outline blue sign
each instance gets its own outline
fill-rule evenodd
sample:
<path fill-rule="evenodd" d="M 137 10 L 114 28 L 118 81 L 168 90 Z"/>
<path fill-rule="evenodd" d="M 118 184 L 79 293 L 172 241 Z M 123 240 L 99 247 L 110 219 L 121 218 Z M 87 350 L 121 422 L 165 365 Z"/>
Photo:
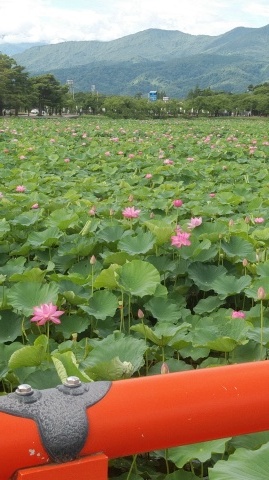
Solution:
<path fill-rule="evenodd" d="M 156 101 L 157 99 L 157 91 L 150 91 L 149 94 L 149 100 L 152 101 Z"/>

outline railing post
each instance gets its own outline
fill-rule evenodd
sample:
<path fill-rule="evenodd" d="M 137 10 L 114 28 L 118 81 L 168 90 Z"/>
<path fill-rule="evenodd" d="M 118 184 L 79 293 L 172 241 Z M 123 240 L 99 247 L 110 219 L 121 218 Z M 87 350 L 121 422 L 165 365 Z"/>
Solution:
<path fill-rule="evenodd" d="M 103 454 L 97 454 L 76 460 L 57 465 L 58 464 L 43 465 L 35 467 L 19 470 L 16 475 L 14 480 L 75 480 L 73 479 L 82 480 L 108 480 L 108 458 Z"/>

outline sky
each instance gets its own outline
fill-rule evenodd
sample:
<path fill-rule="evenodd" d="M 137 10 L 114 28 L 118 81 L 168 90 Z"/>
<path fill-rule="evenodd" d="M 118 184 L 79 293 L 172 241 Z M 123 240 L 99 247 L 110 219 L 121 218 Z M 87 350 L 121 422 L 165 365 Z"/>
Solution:
<path fill-rule="evenodd" d="M 206 35 L 215 36 L 220 35 L 240 26 L 254 28 L 258 28 L 269 24 L 269 0 L 0 0 L 0 43 L 14 43 L 31 42 L 56 43 L 68 41 L 89 40 L 109 41 L 150 28 L 157 28 L 167 30 L 176 30 L 195 35 Z"/>

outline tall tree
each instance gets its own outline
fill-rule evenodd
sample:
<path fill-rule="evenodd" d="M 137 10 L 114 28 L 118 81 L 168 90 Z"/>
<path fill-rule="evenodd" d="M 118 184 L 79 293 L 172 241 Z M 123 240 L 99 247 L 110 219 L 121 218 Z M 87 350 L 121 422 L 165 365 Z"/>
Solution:
<path fill-rule="evenodd" d="M 18 115 L 19 107 L 23 105 L 27 102 L 27 97 L 29 94 L 29 81 L 28 74 L 23 67 L 19 66 L 14 59 L 6 55 L 0 54 L 0 115 L 3 115 L 4 108 L 15 109 L 16 114 Z"/>
<path fill-rule="evenodd" d="M 42 111 L 48 109 L 49 113 L 61 113 L 64 104 L 64 100 L 66 95 L 68 91 L 68 85 L 61 85 L 59 81 L 51 74 L 44 74 L 39 76 L 33 77 L 31 78 L 31 82 L 35 99 L 39 110 L 39 114 L 42 115 Z"/>

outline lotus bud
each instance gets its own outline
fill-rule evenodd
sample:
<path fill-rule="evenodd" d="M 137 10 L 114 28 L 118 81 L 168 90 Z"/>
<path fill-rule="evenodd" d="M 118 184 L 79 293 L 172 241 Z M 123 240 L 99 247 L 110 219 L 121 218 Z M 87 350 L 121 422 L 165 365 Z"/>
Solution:
<path fill-rule="evenodd" d="M 93 254 L 90 259 L 90 264 L 93 265 L 95 264 L 97 260 L 96 259 L 96 258 Z"/>
<path fill-rule="evenodd" d="M 167 364 L 168 363 L 163 362 L 162 366 L 161 367 L 161 374 L 165 374 L 169 373 L 169 368 Z"/>
<path fill-rule="evenodd" d="M 143 319 L 144 317 L 144 313 L 140 308 L 137 313 L 137 315 L 139 319 Z"/>
<path fill-rule="evenodd" d="M 263 287 L 259 287 L 257 292 L 257 296 L 258 300 L 264 300 L 266 296 L 265 289 Z"/>

